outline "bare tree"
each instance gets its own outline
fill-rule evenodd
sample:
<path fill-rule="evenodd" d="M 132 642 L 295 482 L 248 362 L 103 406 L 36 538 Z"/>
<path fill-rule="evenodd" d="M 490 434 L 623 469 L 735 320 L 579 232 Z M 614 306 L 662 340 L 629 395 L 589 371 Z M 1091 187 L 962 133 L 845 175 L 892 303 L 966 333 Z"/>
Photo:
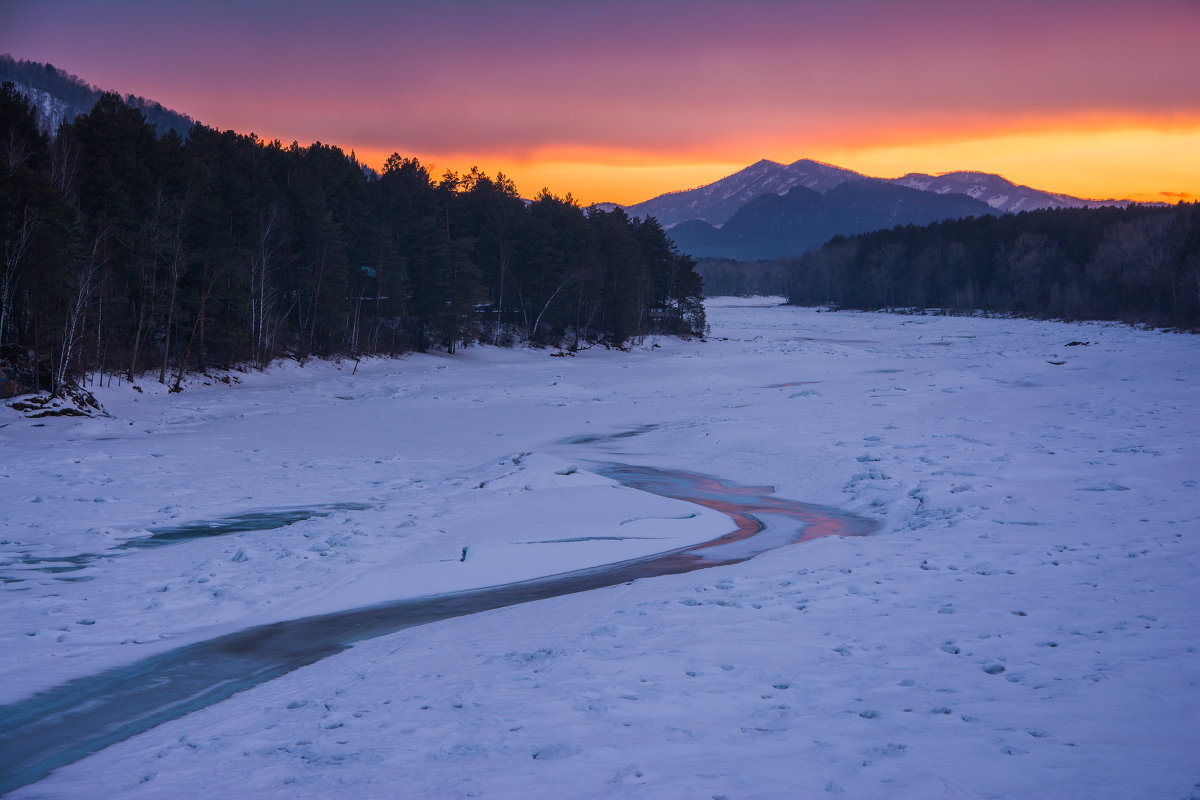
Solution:
<path fill-rule="evenodd" d="M 73 294 L 69 298 L 58 367 L 55 371 L 53 393 L 60 396 L 64 393 L 72 359 L 75 355 L 82 338 L 87 308 L 91 301 L 95 286 L 95 279 L 102 256 L 105 233 L 101 228 L 95 234 L 89 256 L 83 260 L 83 265 L 78 275 Z"/>
<path fill-rule="evenodd" d="M 174 326 L 178 288 L 182 276 L 186 269 L 184 258 L 183 225 L 187 204 L 186 199 L 179 204 L 170 245 L 169 271 L 170 277 L 170 293 L 169 297 L 163 347 L 163 358 L 159 378 L 161 384 L 166 385 L 172 330 Z"/>
<path fill-rule="evenodd" d="M 0 275 L 0 343 L 4 342 L 4 337 L 21 269 L 28 254 L 33 237 L 40 223 L 35 214 L 31 214 L 30 205 L 27 201 L 22 214 L 22 220 L 15 239 L 4 241 L 3 271 Z"/>
<path fill-rule="evenodd" d="M 535 338 L 543 317 L 552 302 L 561 291 L 564 288 L 573 281 L 577 279 L 577 276 L 571 275 L 562 281 L 555 289 L 539 312 L 532 326 L 528 332 L 528 337 L 531 343 Z"/>
<path fill-rule="evenodd" d="M 252 254 L 250 283 L 251 295 L 251 329 L 253 340 L 255 364 L 263 369 L 270 360 L 273 336 L 273 328 L 268 321 L 271 317 L 277 300 L 276 292 L 270 287 L 269 278 L 280 247 L 279 229 L 281 224 L 281 216 L 278 204 L 273 202 L 259 213 L 259 234 Z"/>
<path fill-rule="evenodd" d="M 78 144 L 74 137 L 64 130 L 54 138 L 51 144 L 50 176 L 52 185 L 59 191 L 67 204 L 73 206 L 77 205 L 78 195 L 80 153 Z"/>
<path fill-rule="evenodd" d="M 144 335 L 150 322 L 154 318 L 158 288 L 159 259 L 162 248 L 162 217 L 164 212 L 165 198 L 164 193 L 160 188 L 156 195 L 154 207 L 150 216 L 143 224 L 143 257 L 138 259 L 139 294 L 137 305 L 137 322 L 133 339 L 129 370 L 127 376 L 131 382 L 135 379 L 140 351 Z"/>

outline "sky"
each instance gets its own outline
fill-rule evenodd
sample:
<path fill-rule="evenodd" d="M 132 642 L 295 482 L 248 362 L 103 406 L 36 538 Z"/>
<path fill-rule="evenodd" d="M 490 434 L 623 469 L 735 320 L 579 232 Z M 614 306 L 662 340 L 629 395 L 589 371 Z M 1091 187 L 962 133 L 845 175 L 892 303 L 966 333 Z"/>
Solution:
<path fill-rule="evenodd" d="M 556 0 L 397 2 L 378 0 L 198 0 L 181 4 L 149 0 L 0 0 L 0 52 L 55 65 L 98 87 L 148 97 L 211 126 L 285 142 L 336 144 L 376 168 L 393 152 L 417 157 L 437 174 L 478 167 L 488 174 L 505 173 L 529 198 L 543 188 L 584 202 L 636 203 L 665 192 L 705 185 L 764 158 L 787 163 L 806 157 L 880 177 L 967 170 L 999 173 L 1018 183 L 1083 197 L 1173 201 L 1200 199 L 1200 0 L 953 0 L 794 0 L 631 2 Z"/>

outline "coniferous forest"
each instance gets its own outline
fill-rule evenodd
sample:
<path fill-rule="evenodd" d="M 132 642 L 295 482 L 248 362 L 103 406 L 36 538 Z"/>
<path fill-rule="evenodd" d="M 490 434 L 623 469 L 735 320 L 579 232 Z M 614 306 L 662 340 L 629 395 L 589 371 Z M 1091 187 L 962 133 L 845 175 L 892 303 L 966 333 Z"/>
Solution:
<path fill-rule="evenodd" d="M 0 288 L 0 355 L 10 364 L 27 364 L 19 381 L 26 389 L 58 391 L 83 378 L 151 376 L 176 388 L 186 371 L 265 365 L 280 357 L 388 354 L 439 349 L 450 352 L 470 342 L 620 346 L 647 333 L 700 334 L 705 329 L 701 282 L 691 258 L 679 252 L 656 221 L 592 209 L 545 192 L 526 203 L 509 180 L 477 171 L 435 177 L 416 159 L 393 155 L 378 174 L 335 147 L 318 143 L 305 147 L 194 125 L 185 138 L 170 129 L 163 136 L 117 94 L 104 94 L 91 112 L 63 124 L 53 137 L 39 130 L 36 112 L 11 83 L 0 92 L 0 238 L 4 244 Z"/>
<path fill-rule="evenodd" d="M 1051 209 L 946 221 L 923 227 L 906 227 L 838 238 L 792 262 L 788 297 L 794 304 L 825 304 L 854 309 L 937 309 L 959 313 L 986 312 L 1068 320 L 1109 320 L 1181 330 L 1200 330 L 1200 203 L 1181 204 L 1171 207 L 1106 207 L 1091 209 Z"/>

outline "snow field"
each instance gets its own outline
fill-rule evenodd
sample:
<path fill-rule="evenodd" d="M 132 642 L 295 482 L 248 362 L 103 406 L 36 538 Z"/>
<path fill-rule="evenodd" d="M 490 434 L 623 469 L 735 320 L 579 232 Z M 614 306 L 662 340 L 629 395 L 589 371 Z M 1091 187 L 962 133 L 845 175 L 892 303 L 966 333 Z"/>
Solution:
<path fill-rule="evenodd" d="M 453 358 L 424 356 L 354 365 L 308 364 L 169 395 L 115 388 L 101 395 L 111 419 L 50 421 L 43 429 L 1 418 L 4 575 L 27 578 L 3 586 L 2 702 L 149 653 L 265 621 L 572 568 L 669 541 L 698 541 L 729 526 L 707 510 L 614 487 L 587 467 L 606 460 L 690 470 L 875 517 L 884 527 L 867 539 L 823 539 L 774 551 L 741 565 L 661 578 L 441 622 L 379 638 L 97 753 L 11 796 L 242 797 L 576 797 L 1185 798 L 1200 792 L 1200 696 L 1197 691 L 1198 369 L 1195 338 L 1122 328 L 1015 320 L 834 314 L 719 298 L 708 306 L 714 332 L 707 343 L 658 340 L 628 354 L 594 349 L 572 357 L 474 347 Z M 99 560 L 74 573 L 43 573 L 21 567 L 19 555 L 98 553 L 152 528 L 269 509 L 365 504 L 267 531 L 233 533 Z"/>

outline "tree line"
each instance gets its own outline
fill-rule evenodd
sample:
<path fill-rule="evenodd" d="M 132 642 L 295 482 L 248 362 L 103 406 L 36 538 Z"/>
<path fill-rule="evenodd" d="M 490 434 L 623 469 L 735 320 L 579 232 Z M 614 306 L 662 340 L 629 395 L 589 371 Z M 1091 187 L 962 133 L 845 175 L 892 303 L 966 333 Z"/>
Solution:
<path fill-rule="evenodd" d="M 709 296 L 748 296 L 787 295 L 794 259 L 739 261 L 734 259 L 697 257 L 696 262 L 696 271 L 702 277 L 705 293 Z"/>
<path fill-rule="evenodd" d="M 791 262 L 789 301 L 796 304 L 824 304 L 853 309 L 939 309 L 961 313 L 979 311 L 1068 320 L 1106 320 L 1191 331 L 1200 330 L 1200 203 L 1181 203 L 1172 207 L 1129 206 L 1086 209 L 1051 209 L 940 222 L 922 227 L 911 226 L 849 237 L 836 237 L 821 248 Z"/>
<path fill-rule="evenodd" d="M 705 328 L 701 281 L 690 258 L 679 252 L 656 221 L 587 208 L 544 191 L 527 203 L 504 175 L 446 173 L 437 179 L 416 159 L 393 154 L 379 174 L 336 147 L 318 143 L 305 147 L 194 125 L 185 137 L 170 129 L 160 136 L 142 113 L 109 92 L 89 112 L 63 124 L 52 138 L 39 130 L 36 112 L 25 97 L 9 82 L 0 87 L 0 239 L 4 245 L 0 281 L 0 345 L 10 360 L 27 358 L 34 389 L 57 391 L 82 375 L 136 378 L 147 373 L 177 388 L 185 371 L 264 365 L 279 357 L 385 354 L 454 348 L 474 342 L 620 346 L 647 333 L 700 334 Z"/>

